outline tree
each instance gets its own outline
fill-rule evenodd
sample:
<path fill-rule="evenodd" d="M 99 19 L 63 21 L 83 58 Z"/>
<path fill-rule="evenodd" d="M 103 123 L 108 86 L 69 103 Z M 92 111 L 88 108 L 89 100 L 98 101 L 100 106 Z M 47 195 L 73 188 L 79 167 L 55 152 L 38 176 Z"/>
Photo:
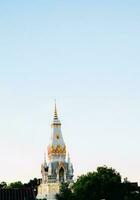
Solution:
<path fill-rule="evenodd" d="M 61 185 L 60 192 L 60 193 L 56 195 L 57 200 L 74 200 L 74 197 L 72 192 L 70 188 L 69 189 L 69 184 L 68 183 L 64 183 Z"/>
<path fill-rule="evenodd" d="M 132 183 L 128 181 L 124 181 L 122 184 L 122 188 L 124 189 L 122 189 L 124 197 L 124 200 L 140 200 L 140 188 L 139 188 L 137 183 Z"/>
<path fill-rule="evenodd" d="M 10 189 L 20 189 L 24 187 L 24 186 L 21 181 L 17 181 L 17 182 L 10 183 L 7 188 Z"/>
<path fill-rule="evenodd" d="M 37 178 L 33 178 L 35 179 L 29 181 L 28 183 L 24 184 L 25 187 L 29 187 L 32 188 L 35 193 L 36 196 L 37 194 L 37 188 L 40 183 L 38 179 Z"/>
<path fill-rule="evenodd" d="M 0 189 L 6 189 L 7 187 L 7 183 L 3 181 L 3 182 L 0 183 Z"/>
<path fill-rule="evenodd" d="M 87 173 L 89 174 L 80 176 L 76 182 L 73 187 L 73 190 L 78 200 L 87 200 L 85 199 L 92 200 L 98 200 L 102 199 L 113 200 L 121 200 L 122 198 L 121 189 L 120 191 L 121 185 L 121 177 L 119 173 L 114 169 L 103 166 L 104 167 L 99 167 L 97 168 L 97 172 Z"/>

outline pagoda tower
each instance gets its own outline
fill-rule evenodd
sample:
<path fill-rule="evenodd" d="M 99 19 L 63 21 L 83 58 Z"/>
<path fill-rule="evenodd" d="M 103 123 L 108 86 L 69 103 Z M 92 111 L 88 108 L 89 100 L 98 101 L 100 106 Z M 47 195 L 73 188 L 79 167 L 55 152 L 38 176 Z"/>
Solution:
<path fill-rule="evenodd" d="M 61 183 L 65 182 L 69 183 L 73 182 L 73 166 L 70 160 L 70 157 L 68 153 L 67 155 L 66 146 L 62 135 L 61 128 L 61 123 L 58 117 L 56 105 L 56 102 L 55 104 L 54 115 L 52 124 L 51 125 L 51 138 L 47 151 L 48 158 L 48 162 L 47 164 L 46 157 L 46 152 L 44 156 L 44 161 L 41 167 L 42 180 L 41 183 L 38 188 L 38 192 L 37 199 L 41 199 L 54 200 L 57 193 L 59 193 Z M 67 159 L 66 158 L 66 154 L 67 156 L 68 154 Z"/>

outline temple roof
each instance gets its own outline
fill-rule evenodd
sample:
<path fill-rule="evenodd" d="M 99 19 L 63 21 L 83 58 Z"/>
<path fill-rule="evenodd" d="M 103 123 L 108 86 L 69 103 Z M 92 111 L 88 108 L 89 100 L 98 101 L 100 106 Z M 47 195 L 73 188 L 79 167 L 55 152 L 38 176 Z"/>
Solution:
<path fill-rule="evenodd" d="M 26 199 L 31 200 L 35 200 L 35 198 L 36 200 L 35 195 L 32 189 L 30 188 L 26 188 L 22 189 L 0 189 L 0 200 L 24 200 Z"/>

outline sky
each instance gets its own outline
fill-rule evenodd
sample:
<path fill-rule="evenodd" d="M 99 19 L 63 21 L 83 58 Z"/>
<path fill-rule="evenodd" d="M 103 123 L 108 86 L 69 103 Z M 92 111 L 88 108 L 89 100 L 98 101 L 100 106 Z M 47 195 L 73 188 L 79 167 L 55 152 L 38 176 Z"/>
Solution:
<path fill-rule="evenodd" d="M 20 180 L 24 182 L 35 177 L 41 178 L 40 166 L 49 142 L 51 131 L 50 125 L 53 119 L 54 105 L 54 100 L 56 98 L 59 117 L 62 124 L 62 133 L 74 167 L 75 178 L 80 175 L 95 170 L 99 166 L 107 165 L 114 168 L 121 173 L 122 178 L 127 177 L 131 181 L 138 181 L 140 184 L 140 147 L 139 143 L 140 139 L 140 59 L 139 55 L 140 49 L 140 0 L 119 0 L 115 1 L 107 0 L 85 0 L 70 1 L 58 0 L 33 0 L 27 1 L 8 0 L 0 2 L 0 165 L 0 181 L 6 181 L 8 182 Z"/>

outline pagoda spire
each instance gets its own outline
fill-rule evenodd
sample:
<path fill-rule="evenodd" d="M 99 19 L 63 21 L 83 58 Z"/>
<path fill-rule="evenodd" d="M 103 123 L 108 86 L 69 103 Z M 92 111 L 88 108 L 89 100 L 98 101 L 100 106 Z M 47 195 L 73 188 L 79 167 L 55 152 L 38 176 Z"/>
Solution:
<path fill-rule="evenodd" d="M 57 120 L 58 118 L 57 108 L 56 103 L 56 99 L 55 102 L 55 106 L 54 115 L 54 119 Z"/>

